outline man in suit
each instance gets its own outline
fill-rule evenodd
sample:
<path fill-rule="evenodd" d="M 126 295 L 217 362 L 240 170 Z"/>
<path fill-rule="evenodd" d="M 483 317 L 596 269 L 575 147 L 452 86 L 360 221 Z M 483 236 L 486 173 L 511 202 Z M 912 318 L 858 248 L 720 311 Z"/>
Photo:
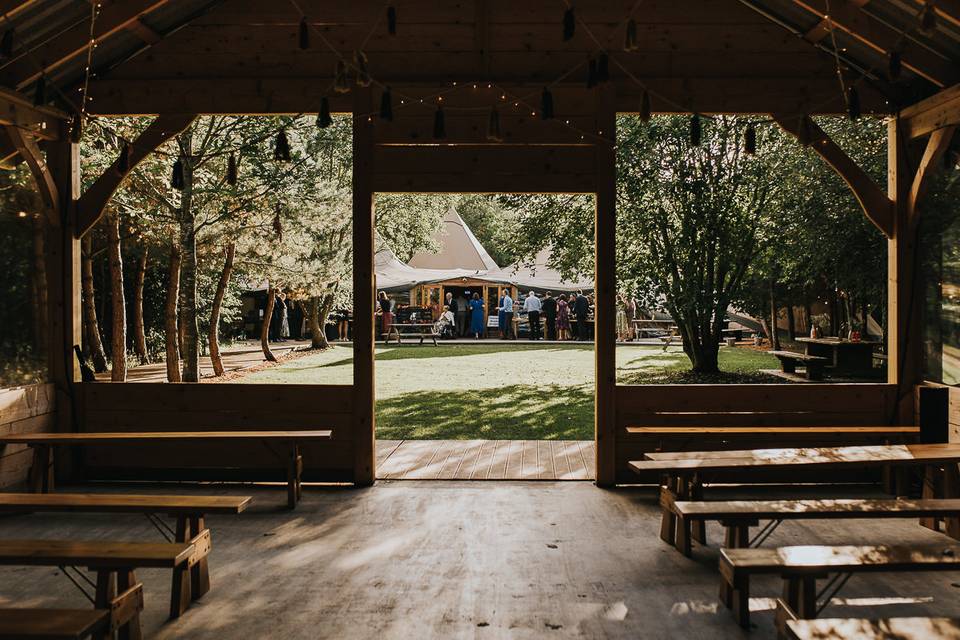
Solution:
<path fill-rule="evenodd" d="M 552 296 L 551 292 L 547 291 L 542 302 L 542 313 L 546 322 L 546 332 L 547 340 L 556 340 L 556 324 L 557 302 Z"/>
<path fill-rule="evenodd" d="M 470 310 L 468 301 L 469 297 L 469 292 L 459 294 L 456 298 L 456 334 L 461 337 L 466 336 L 469 323 L 468 315 Z"/>
<path fill-rule="evenodd" d="M 587 340 L 589 335 L 587 327 L 587 318 L 589 311 L 589 301 L 580 289 L 577 293 L 574 306 L 574 311 L 577 321 L 577 340 L 582 341 Z"/>
<path fill-rule="evenodd" d="M 447 292 L 445 298 L 445 305 L 452 315 L 454 327 L 453 328 L 453 337 L 457 337 L 457 332 L 459 328 L 457 324 L 458 320 L 457 316 L 458 312 L 458 308 L 456 300 L 451 292 Z"/>

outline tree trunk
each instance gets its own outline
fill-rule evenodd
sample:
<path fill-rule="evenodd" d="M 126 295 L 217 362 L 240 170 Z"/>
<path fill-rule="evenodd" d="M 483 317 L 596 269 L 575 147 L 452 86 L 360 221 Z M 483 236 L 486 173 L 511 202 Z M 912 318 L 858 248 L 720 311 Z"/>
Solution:
<path fill-rule="evenodd" d="M 809 299 L 805 299 L 804 304 L 804 319 L 805 325 L 804 325 L 806 334 L 809 334 L 812 326 L 812 311 L 811 304 Z"/>
<path fill-rule="evenodd" d="M 321 301 L 320 296 L 312 296 L 311 299 L 309 319 L 310 317 L 311 348 L 316 349 L 326 349 L 329 345 L 325 335 L 324 326 L 320 321 L 321 312 L 320 314 Z"/>
<path fill-rule="evenodd" d="M 181 378 L 179 366 L 179 352 L 178 309 L 180 268 L 181 264 L 181 254 L 179 245 L 174 241 L 171 245 L 167 292 L 165 306 L 165 334 L 167 378 L 169 382 L 180 382 Z"/>
<path fill-rule="evenodd" d="M 45 246 L 46 228 L 44 218 L 36 214 L 33 218 L 33 248 L 34 266 L 32 280 L 33 303 L 34 307 L 32 317 L 34 325 L 34 334 L 35 346 L 39 353 L 46 354 L 50 348 L 47 337 L 48 313 L 48 293 L 46 267 L 46 251 Z"/>
<path fill-rule="evenodd" d="M 96 304 L 94 286 L 92 249 L 92 232 L 88 232 L 82 239 L 81 276 L 83 317 L 85 328 L 84 332 L 93 366 L 97 374 L 107 371 L 106 358 L 100 332 Z"/>
<path fill-rule="evenodd" d="M 786 307 L 787 313 L 788 335 L 789 339 L 792 341 L 796 339 L 796 325 L 794 313 L 794 307 L 790 305 Z"/>
<path fill-rule="evenodd" d="M 775 296 L 775 282 L 771 277 L 769 285 L 771 324 L 770 330 L 771 334 L 771 348 L 774 350 L 780 350 L 780 344 L 777 323 L 777 308 Z"/>
<path fill-rule="evenodd" d="M 276 286 L 269 284 L 267 294 L 267 302 L 264 314 L 261 331 L 261 344 L 265 359 L 272 362 L 278 361 L 272 352 L 269 345 L 269 332 L 276 294 Z"/>
<path fill-rule="evenodd" d="M 178 138 L 182 152 L 181 161 L 183 165 L 184 188 L 182 193 L 179 226 L 180 235 L 179 239 L 182 252 L 181 273 L 181 305 L 180 318 L 182 325 L 182 377 L 184 382 L 199 382 L 199 335 L 197 311 L 197 258 L 195 224 L 195 216 L 191 206 L 193 181 L 192 138 L 192 128 L 188 127 Z"/>
<path fill-rule="evenodd" d="M 149 249 L 145 246 L 138 262 L 134 285 L 133 326 L 134 350 L 140 364 L 147 364 L 149 360 L 146 342 L 143 304 L 144 300 L 144 288 Z"/>
<path fill-rule="evenodd" d="M 115 382 L 121 382 L 126 380 L 126 315 L 120 231 L 120 213 L 112 209 L 108 214 L 108 249 L 111 286 L 112 320 L 111 375 L 111 380 Z"/>
<path fill-rule="evenodd" d="M 215 375 L 219 377 L 225 373 L 219 348 L 219 340 L 218 329 L 222 305 L 229 282 L 234 262 L 235 248 L 234 243 L 229 243 L 226 249 L 225 262 L 218 285 L 212 305 L 210 324 L 208 335 L 210 357 Z"/>

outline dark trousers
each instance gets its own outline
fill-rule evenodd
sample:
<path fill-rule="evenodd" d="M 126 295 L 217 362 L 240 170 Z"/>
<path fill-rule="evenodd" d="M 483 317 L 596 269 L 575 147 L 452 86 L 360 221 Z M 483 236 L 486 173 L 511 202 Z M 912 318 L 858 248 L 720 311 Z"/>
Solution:
<path fill-rule="evenodd" d="M 556 314 L 547 313 L 545 314 L 546 328 L 546 332 L 547 340 L 556 340 L 557 336 L 556 325 Z"/>
<path fill-rule="evenodd" d="M 528 318 L 530 329 L 530 339 L 535 340 L 541 339 L 541 327 L 540 312 L 534 310 L 529 312 L 528 313 Z"/>
<path fill-rule="evenodd" d="M 466 312 L 462 312 L 458 311 L 456 315 L 456 333 L 460 336 L 465 336 L 467 332 L 468 324 L 468 316 Z"/>
<path fill-rule="evenodd" d="M 501 333 L 503 340 L 512 337 L 513 332 L 512 328 L 513 324 L 513 312 L 505 312 L 503 315 L 504 322 L 501 328 Z"/>
<path fill-rule="evenodd" d="M 589 334 L 587 324 L 587 314 L 580 314 L 576 314 L 577 322 L 577 336 L 578 340 L 585 340 L 589 339 Z"/>

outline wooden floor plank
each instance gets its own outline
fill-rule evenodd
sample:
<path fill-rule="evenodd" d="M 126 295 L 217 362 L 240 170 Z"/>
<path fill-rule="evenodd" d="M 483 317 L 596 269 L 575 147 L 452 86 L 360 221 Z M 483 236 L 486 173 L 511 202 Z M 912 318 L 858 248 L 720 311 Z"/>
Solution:
<path fill-rule="evenodd" d="M 539 479 L 538 452 L 537 441 L 527 440 L 523 441 L 520 479 L 529 480 Z"/>
<path fill-rule="evenodd" d="M 522 473 L 522 458 L 524 443 L 523 441 L 515 440 L 510 442 L 507 464 L 505 468 L 505 479 L 511 479 L 520 478 Z"/>
<path fill-rule="evenodd" d="M 566 461 L 567 467 L 567 472 L 565 476 L 561 475 L 559 479 L 579 480 L 583 480 L 587 479 L 586 469 L 583 463 L 578 441 L 560 441 L 561 453 Z"/>
<path fill-rule="evenodd" d="M 481 453 L 482 446 L 484 441 L 480 440 L 473 440 L 464 454 L 462 461 L 455 475 L 455 479 L 471 479 L 474 469 L 477 465 L 479 457 Z"/>
<path fill-rule="evenodd" d="M 496 447 L 491 458 L 486 479 L 491 480 L 501 480 L 506 478 L 506 468 L 511 441 L 501 440 L 496 442 Z"/>
<path fill-rule="evenodd" d="M 444 446 L 447 441 L 437 441 L 427 440 L 422 442 L 421 453 L 415 464 L 415 468 L 410 469 L 402 475 L 404 479 L 435 479 L 444 460 L 441 456 Z"/>
<path fill-rule="evenodd" d="M 376 440 L 376 463 L 378 468 L 382 466 L 386 461 L 396 450 L 402 444 L 403 440 Z"/>
<path fill-rule="evenodd" d="M 437 479 L 455 479 L 458 470 L 462 462 L 464 456 L 469 446 L 469 441 L 461 441 L 447 441 L 448 445 L 448 454 L 437 475 Z"/>

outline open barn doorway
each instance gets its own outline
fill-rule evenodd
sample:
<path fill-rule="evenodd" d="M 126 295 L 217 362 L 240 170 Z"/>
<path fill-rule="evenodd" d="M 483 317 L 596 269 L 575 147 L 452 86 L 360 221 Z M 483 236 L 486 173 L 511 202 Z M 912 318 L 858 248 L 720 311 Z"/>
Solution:
<path fill-rule="evenodd" d="M 377 479 L 547 480 L 589 480 L 595 478 L 593 305 L 594 285 L 592 258 L 594 197 L 586 195 L 389 194 L 378 194 L 375 201 L 374 267 L 377 296 L 374 318 Z M 574 237 L 554 238 L 542 224 L 560 213 L 583 221 Z"/>

